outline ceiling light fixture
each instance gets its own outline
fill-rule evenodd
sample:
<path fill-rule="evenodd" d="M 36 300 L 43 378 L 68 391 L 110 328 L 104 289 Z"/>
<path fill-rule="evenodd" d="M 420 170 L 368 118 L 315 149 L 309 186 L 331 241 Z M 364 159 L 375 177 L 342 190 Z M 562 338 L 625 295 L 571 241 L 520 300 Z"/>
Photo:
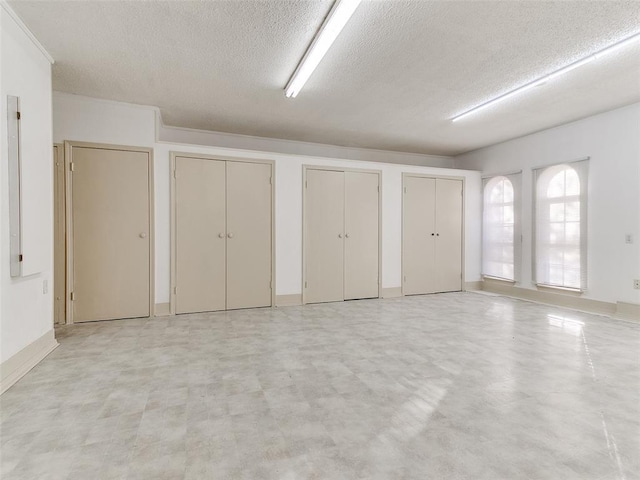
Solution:
<path fill-rule="evenodd" d="M 640 39 L 640 32 L 633 35 L 590 55 L 557 70 L 545 76 L 532 81 L 495 98 L 470 109 L 452 118 L 453 123 L 497 103 L 524 92 L 534 87 L 542 85 L 566 73 L 590 62 L 599 59 L 608 54 L 632 43 L 632 42 Z"/>
<path fill-rule="evenodd" d="M 285 89 L 285 95 L 289 98 L 295 98 L 311 75 L 353 14 L 361 2 L 361 0 L 336 0 L 325 20 L 295 71 Z"/>

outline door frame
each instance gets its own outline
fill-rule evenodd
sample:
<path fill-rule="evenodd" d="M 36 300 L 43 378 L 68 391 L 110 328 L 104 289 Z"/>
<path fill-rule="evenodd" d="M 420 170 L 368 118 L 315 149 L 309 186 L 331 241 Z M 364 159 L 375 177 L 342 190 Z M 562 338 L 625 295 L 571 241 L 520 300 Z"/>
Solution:
<path fill-rule="evenodd" d="M 202 154 L 186 152 L 170 151 L 170 263 L 170 295 L 169 308 L 171 316 L 176 314 L 176 268 L 177 264 L 176 233 L 177 222 L 176 221 L 176 157 L 182 157 L 217 161 L 264 164 L 270 165 L 271 171 L 271 307 L 274 307 L 276 303 L 276 270 L 275 266 L 276 254 L 275 239 L 276 241 L 275 200 L 276 183 L 275 172 L 275 161 L 271 160 L 248 158 L 242 158 L 220 155 Z M 226 300 L 225 302 L 225 312 L 226 310 Z"/>
<path fill-rule="evenodd" d="M 405 178 L 410 177 L 426 178 L 433 179 L 458 180 L 462 181 L 462 193 L 461 232 L 461 277 L 460 281 L 461 285 L 460 291 L 466 291 L 465 286 L 465 212 L 466 186 L 466 177 L 462 176 L 454 176 L 426 174 L 406 172 L 402 172 L 402 187 L 401 191 L 402 199 L 401 234 L 401 296 L 405 296 L 405 284 L 404 280 L 405 260 L 404 238 L 405 236 L 405 187 L 406 189 Z"/>
<path fill-rule="evenodd" d="M 53 291 L 54 319 L 54 325 L 63 325 L 67 323 L 67 283 L 66 279 L 67 275 L 66 248 L 67 240 L 66 217 L 66 193 L 67 185 L 65 155 L 65 150 L 64 143 L 52 143 L 57 152 L 57 157 L 53 157 L 53 166 L 54 170 L 53 179 L 54 205 L 54 240 L 53 244 L 54 260 Z M 59 272 L 56 272 L 56 264 L 55 259 L 57 255 L 62 255 L 63 274 L 64 278 L 63 285 L 63 293 L 61 298 L 63 313 L 62 317 L 55 321 L 56 315 L 56 277 Z M 58 188 L 58 171 L 57 167 L 60 162 L 62 163 L 62 192 Z M 58 246 L 56 240 L 59 228 L 62 228 L 62 244 Z M 60 194 L 63 198 L 63 204 L 61 209 L 58 209 L 58 197 Z M 59 222 L 55 222 L 56 214 Z"/>
<path fill-rule="evenodd" d="M 378 177 L 378 185 L 379 189 L 378 196 L 378 291 L 378 298 L 382 298 L 382 280 L 383 276 L 382 265 L 382 199 L 383 192 L 382 183 L 382 170 L 346 167 L 308 164 L 303 164 L 302 167 L 302 277 L 301 281 L 302 293 L 301 297 L 303 306 L 307 304 L 305 283 L 306 275 L 306 214 L 307 170 L 313 170 L 332 171 L 345 173 L 350 172 L 376 174 Z"/>
<path fill-rule="evenodd" d="M 154 167 L 154 153 L 153 148 L 74 141 L 64 141 L 65 174 L 66 228 L 66 268 L 67 272 L 66 297 L 66 324 L 74 324 L 71 296 L 74 278 L 73 277 L 73 218 L 72 214 L 73 210 L 72 200 L 73 180 L 71 165 L 73 161 L 73 151 L 74 147 L 134 152 L 143 152 L 148 154 L 149 233 L 149 314 L 148 318 L 152 318 L 154 314 L 155 296 L 155 250 Z"/>

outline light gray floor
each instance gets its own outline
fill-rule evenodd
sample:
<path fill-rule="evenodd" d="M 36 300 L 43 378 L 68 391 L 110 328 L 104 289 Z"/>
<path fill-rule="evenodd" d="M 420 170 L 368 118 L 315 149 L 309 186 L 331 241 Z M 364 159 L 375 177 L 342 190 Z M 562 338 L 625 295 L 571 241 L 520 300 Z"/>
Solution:
<path fill-rule="evenodd" d="M 510 479 L 640 479 L 640 325 L 515 300 L 470 293 L 448 294 L 135 320 L 114 321 L 64 327 L 57 332 L 61 346 L 1 398 L 2 479 L 264 479 Z"/>

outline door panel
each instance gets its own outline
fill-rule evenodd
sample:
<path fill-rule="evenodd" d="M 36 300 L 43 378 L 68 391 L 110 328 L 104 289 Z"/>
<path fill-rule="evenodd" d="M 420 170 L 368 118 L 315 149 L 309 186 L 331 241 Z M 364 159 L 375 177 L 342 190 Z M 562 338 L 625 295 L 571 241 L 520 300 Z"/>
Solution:
<path fill-rule="evenodd" d="M 54 145 L 53 149 L 54 169 L 54 323 L 58 324 L 62 324 L 66 323 L 66 253 L 65 235 L 66 228 L 65 219 L 66 213 L 65 208 L 65 174 L 64 147 L 61 145 Z"/>
<path fill-rule="evenodd" d="M 272 304 L 271 286 L 272 272 L 271 258 L 272 252 L 272 223 L 271 164 L 227 162 L 227 309 L 246 308 L 268 306 Z"/>
<path fill-rule="evenodd" d="M 345 209 L 344 272 L 344 293 L 345 299 L 367 298 L 375 298 L 379 296 L 378 284 L 379 264 L 379 229 L 378 174 L 373 173 L 345 172 Z"/>
<path fill-rule="evenodd" d="M 305 201 L 305 246 L 306 276 L 305 303 L 340 301 L 344 299 L 344 187 L 345 180 L 344 172 L 317 170 L 308 169 L 306 179 L 307 183 Z"/>
<path fill-rule="evenodd" d="M 149 316 L 150 280 L 150 233 L 149 176 L 150 161 L 148 152 L 125 151 L 73 146 L 72 151 L 74 169 L 72 174 L 73 270 L 73 321 L 77 322 Z"/>
<path fill-rule="evenodd" d="M 435 267 L 435 193 L 436 183 L 435 179 L 429 178 L 407 176 L 404 180 L 405 188 L 403 210 L 403 274 L 404 278 L 403 291 L 405 295 L 432 293 L 437 289 L 437 279 Z"/>
<path fill-rule="evenodd" d="M 226 242 L 225 194 L 225 162 L 199 158 L 176 157 L 175 162 L 176 173 L 175 186 L 175 243 L 176 257 L 175 261 L 176 287 L 176 313 L 183 313 L 224 310 L 226 294 L 225 288 L 226 260 L 225 246 Z"/>
<path fill-rule="evenodd" d="M 437 239 L 435 264 L 438 275 L 438 282 L 436 292 L 461 291 L 462 253 L 462 180 L 436 179 L 436 231 L 439 235 Z"/>

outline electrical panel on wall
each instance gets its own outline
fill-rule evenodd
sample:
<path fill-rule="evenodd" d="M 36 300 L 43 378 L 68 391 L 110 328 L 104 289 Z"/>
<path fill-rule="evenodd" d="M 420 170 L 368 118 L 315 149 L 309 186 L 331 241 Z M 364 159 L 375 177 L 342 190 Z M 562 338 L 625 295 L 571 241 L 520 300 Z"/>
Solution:
<path fill-rule="evenodd" d="M 10 273 L 11 277 L 18 277 L 22 275 L 21 231 L 21 203 L 20 180 L 21 171 L 20 158 L 20 120 L 19 97 L 13 96 L 7 96 L 7 117 L 8 172 L 9 212 L 10 254 Z"/>

